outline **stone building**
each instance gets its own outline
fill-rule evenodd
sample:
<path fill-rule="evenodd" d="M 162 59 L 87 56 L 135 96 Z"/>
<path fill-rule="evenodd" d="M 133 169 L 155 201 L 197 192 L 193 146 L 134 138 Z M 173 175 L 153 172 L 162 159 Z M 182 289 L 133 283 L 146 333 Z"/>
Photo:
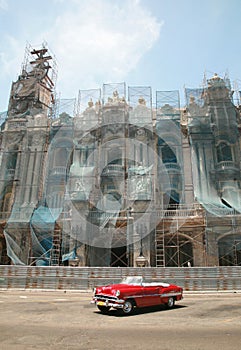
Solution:
<path fill-rule="evenodd" d="M 0 184 L 1 188 L 0 243 L 0 263 L 45 266 L 53 265 L 104 266 L 116 267 L 121 266 L 200 266 L 241 265 L 240 136 L 240 115 L 238 107 L 234 105 L 228 79 L 213 75 L 202 89 L 186 89 L 186 107 L 180 109 L 179 91 L 156 91 L 153 101 L 151 87 L 128 87 L 123 83 L 103 85 L 102 89 L 80 90 L 78 99 L 68 100 L 56 99 L 54 88 L 56 77 L 56 67 L 54 59 L 45 47 L 38 50 L 28 48 L 19 78 L 12 85 L 7 115 L 1 126 Z"/>

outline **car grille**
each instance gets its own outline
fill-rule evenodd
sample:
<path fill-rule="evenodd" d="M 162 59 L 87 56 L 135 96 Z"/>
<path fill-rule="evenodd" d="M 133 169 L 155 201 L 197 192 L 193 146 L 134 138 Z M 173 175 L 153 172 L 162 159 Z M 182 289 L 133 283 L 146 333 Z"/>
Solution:
<path fill-rule="evenodd" d="M 101 294 L 97 294 L 96 293 L 95 298 L 98 298 L 100 300 L 107 300 L 105 299 L 112 300 L 117 300 L 117 297 L 108 295 L 102 295 L 104 294 L 99 295 Z"/>

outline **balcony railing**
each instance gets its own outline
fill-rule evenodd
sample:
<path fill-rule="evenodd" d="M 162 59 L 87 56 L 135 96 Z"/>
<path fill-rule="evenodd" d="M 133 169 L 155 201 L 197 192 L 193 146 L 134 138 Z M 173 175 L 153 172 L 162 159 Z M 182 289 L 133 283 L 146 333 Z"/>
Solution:
<path fill-rule="evenodd" d="M 53 170 L 52 168 L 50 175 L 51 173 L 51 176 L 55 176 L 54 175 L 58 176 L 62 175 L 60 176 L 65 176 L 66 174 L 66 169 L 67 171 L 66 167 L 58 166 L 54 167 L 53 166 Z"/>
<path fill-rule="evenodd" d="M 176 170 L 180 171 L 180 165 L 178 163 L 174 163 L 170 162 L 171 163 L 164 163 L 164 164 L 167 169 Z"/>
<path fill-rule="evenodd" d="M 166 217 L 186 217 L 201 216 L 202 208 L 199 204 L 194 204 L 189 206 L 181 204 L 177 205 L 170 205 L 168 209 L 157 209 L 157 217 L 161 217 L 159 218 Z"/>
<path fill-rule="evenodd" d="M 7 129 L 10 130 L 22 128 L 26 128 L 26 121 L 21 121 L 9 120 L 7 125 Z"/>
<path fill-rule="evenodd" d="M 227 170 L 235 170 L 235 171 L 239 170 L 239 168 L 238 164 L 232 161 L 223 161 L 219 162 L 216 166 L 216 170 L 220 171 Z"/>
<path fill-rule="evenodd" d="M 108 165 L 104 168 L 102 172 L 102 176 L 123 176 L 124 172 L 124 168 L 123 165 L 115 164 L 110 164 Z"/>

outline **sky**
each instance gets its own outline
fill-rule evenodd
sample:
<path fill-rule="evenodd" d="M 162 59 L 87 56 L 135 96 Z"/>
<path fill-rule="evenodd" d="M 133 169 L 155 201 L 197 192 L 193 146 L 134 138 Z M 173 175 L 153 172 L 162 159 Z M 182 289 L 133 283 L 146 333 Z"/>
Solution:
<path fill-rule="evenodd" d="M 58 70 L 56 89 L 62 98 L 77 98 L 79 90 L 102 88 L 103 84 L 125 82 L 127 86 L 147 86 L 152 88 L 153 100 L 157 91 L 180 90 L 181 104 L 185 106 L 184 87 L 197 88 L 202 87 L 204 76 L 209 78 L 216 72 L 222 77 L 227 73 L 236 91 L 241 88 L 241 0 L 129 0 L 7 0 L 0 0 L 0 112 L 7 110 L 12 80 L 16 81 L 21 69 L 26 45 L 30 44 L 33 48 L 40 48 L 44 42 L 56 58 Z"/>

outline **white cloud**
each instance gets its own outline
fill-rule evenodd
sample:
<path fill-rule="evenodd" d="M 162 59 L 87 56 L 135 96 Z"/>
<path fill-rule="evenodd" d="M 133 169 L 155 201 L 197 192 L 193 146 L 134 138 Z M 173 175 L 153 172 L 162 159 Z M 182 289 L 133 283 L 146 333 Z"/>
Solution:
<path fill-rule="evenodd" d="M 38 12 L 38 16 L 45 16 L 45 31 L 41 30 L 43 26 L 37 25 L 35 19 L 36 11 L 32 13 L 26 26 L 18 27 L 18 20 L 14 37 L 5 24 L 2 29 L 0 53 L 0 79 L 5 88 L 1 93 L 0 110 L 6 109 L 11 81 L 15 80 L 20 71 L 24 56 L 24 51 L 27 40 L 34 47 L 39 47 L 44 39 L 57 58 L 58 68 L 57 90 L 61 92 L 63 98 L 77 97 L 79 89 L 89 89 L 99 87 L 104 83 L 113 82 L 122 82 L 128 79 L 128 75 L 138 64 L 147 51 L 151 49 L 158 40 L 162 24 L 149 10 L 143 7 L 141 1 L 135 0 L 67 0 L 53 0 L 51 10 L 45 14 Z M 0 0 L 0 9 L 6 10 L 10 7 L 7 0 Z M 127 80 L 128 85 L 133 83 Z"/>
<path fill-rule="evenodd" d="M 104 82 L 112 82 L 123 81 L 131 70 L 137 65 L 141 58 L 155 43 L 158 39 L 162 23 L 157 20 L 151 13 L 142 6 L 140 1 L 136 0 L 124 0 L 120 1 L 102 0 L 84 0 L 80 1 L 72 0 L 71 5 L 68 10 L 58 16 L 51 29 L 44 34 L 46 40 L 57 57 L 59 69 L 58 88 L 62 93 L 62 97 L 69 97 L 76 96 L 79 89 L 93 88 L 100 85 Z"/>
<path fill-rule="evenodd" d="M 9 9 L 8 8 L 8 4 L 6 0 L 0 0 L 0 9 L 5 10 Z"/>
<path fill-rule="evenodd" d="M 8 50 L 6 51 L 0 51 L 0 59 L 1 69 L 0 74 L 4 76 L 8 76 L 15 80 L 17 73 L 20 73 L 20 69 L 21 59 L 24 59 L 23 58 L 24 47 L 22 47 L 20 42 L 13 37 L 8 35 L 6 35 L 4 39 L 8 44 Z"/>

